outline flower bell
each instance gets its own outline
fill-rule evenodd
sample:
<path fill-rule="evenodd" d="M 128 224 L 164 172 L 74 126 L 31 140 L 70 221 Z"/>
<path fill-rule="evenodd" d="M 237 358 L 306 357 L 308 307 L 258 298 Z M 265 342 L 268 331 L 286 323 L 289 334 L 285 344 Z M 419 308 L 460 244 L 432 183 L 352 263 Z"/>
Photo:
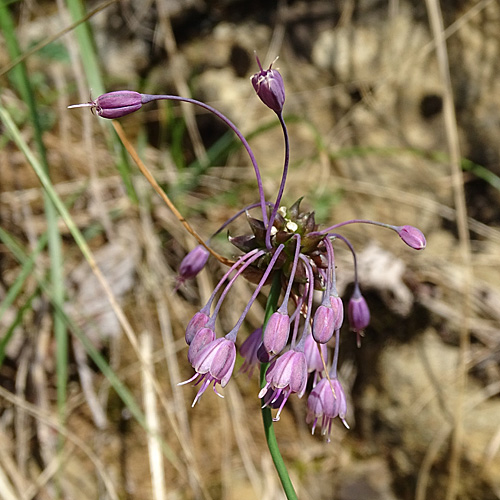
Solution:
<path fill-rule="evenodd" d="M 253 75 L 251 79 L 252 84 L 258 96 L 264 104 L 279 115 L 282 113 L 285 97 L 284 83 L 281 74 L 276 70 L 272 68 L 272 62 L 268 70 L 263 70 L 262 66 L 258 57 L 256 56 L 260 71 Z"/>
<path fill-rule="evenodd" d="M 207 262 L 210 255 L 209 251 L 204 246 L 200 244 L 187 254 L 182 261 L 179 267 L 179 273 L 176 279 L 177 283 L 175 289 L 176 290 L 187 280 L 192 279 L 203 269 Z"/>
<path fill-rule="evenodd" d="M 68 108 L 89 107 L 100 117 L 111 119 L 119 118 L 132 113 L 140 109 L 144 103 L 151 101 L 144 96 L 144 95 L 134 91 L 125 90 L 106 93 L 100 96 L 95 100 L 87 103 L 68 106 Z"/>
<path fill-rule="evenodd" d="M 396 230 L 403 241 L 405 243 L 412 248 L 416 250 L 423 250 L 426 246 L 426 240 L 424 235 L 418 228 L 408 225 L 398 226 L 397 225 Z"/>

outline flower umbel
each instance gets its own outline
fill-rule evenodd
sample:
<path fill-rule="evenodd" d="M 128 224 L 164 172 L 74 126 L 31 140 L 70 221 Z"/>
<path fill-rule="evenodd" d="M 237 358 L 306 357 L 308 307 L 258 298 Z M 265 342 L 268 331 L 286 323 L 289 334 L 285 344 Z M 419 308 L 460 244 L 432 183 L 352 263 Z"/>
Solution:
<path fill-rule="evenodd" d="M 219 260 L 229 267 L 215 288 L 207 303 L 193 316 L 186 329 L 185 338 L 188 347 L 188 359 L 195 371 L 194 375 L 182 384 L 193 382 L 200 386 L 194 399 L 193 407 L 211 384 L 219 397 L 216 386 L 224 387 L 229 382 L 235 363 L 237 337 L 254 302 L 270 283 L 278 289 L 275 302 L 270 302 L 266 312 L 267 324 L 261 323 L 241 345 L 240 351 L 245 360 L 241 369 L 251 374 L 257 364 L 262 363 L 263 369 L 270 363 L 259 393 L 263 406 L 278 409 L 274 420 L 279 420 L 287 400 L 295 393 L 301 398 L 306 390 L 308 377 L 314 377 L 308 403 L 308 420 L 313 426 L 313 434 L 318 422 L 329 439 L 333 419 L 339 416 L 346 426 L 347 403 L 343 388 L 337 377 L 341 329 L 344 317 L 344 305 L 335 285 L 337 269 L 334 252 L 338 252 L 337 245 L 345 245 L 352 255 L 354 271 L 354 290 L 346 308 L 351 329 L 356 332 L 359 345 L 360 335 L 369 327 L 370 311 L 366 300 L 360 292 L 356 254 L 351 242 L 339 232 L 344 225 L 369 224 L 392 230 L 412 249 L 421 250 L 426 246 L 425 236 L 418 228 L 408 225 L 395 225 L 364 219 L 355 219 L 337 223 L 321 229 L 313 212 L 301 209 L 301 198 L 291 205 L 281 205 L 288 171 L 290 147 L 288 133 L 283 112 L 285 93 L 283 78 L 272 64 L 265 71 L 257 57 L 258 70 L 250 80 L 259 99 L 277 115 L 284 137 L 284 161 L 280 185 L 274 203 L 267 199 L 257 161 L 245 137 L 231 121 L 216 109 L 201 101 L 172 95 L 150 95 L 127 90 L 106 93 L 89 102 L 69 107 L 88 107 L 98 116 L 111 119 L 120 118 L 139 110 L 147 103 L 159 100 L 181 101 L 196 105 L 213 114 L 231 129 L 245 148 L 255 173 L 258 190 L 254 203 L 240 209 L 205 240 L 210 249 L 211 238 L 226 228 L 237 218 L 246 216 L 249 230 L 241 234 L 227 236 L 235 251 L 234 261 L 219 255 Z M 234 326 L 225 336 L 217 336 L 216 325 L 220 311 L 235 282 L 242 277 L 257 285 Z M 183 259 L 180 265 L 177 286 L 197 275 L 207 263 L 209 253 L 198 237 L 200 244 Z M 335 346 L 329 374 L 325 367 L 329 358 L 329 346 Z M 319 301 L 315 292 L 321 293 Z"/>

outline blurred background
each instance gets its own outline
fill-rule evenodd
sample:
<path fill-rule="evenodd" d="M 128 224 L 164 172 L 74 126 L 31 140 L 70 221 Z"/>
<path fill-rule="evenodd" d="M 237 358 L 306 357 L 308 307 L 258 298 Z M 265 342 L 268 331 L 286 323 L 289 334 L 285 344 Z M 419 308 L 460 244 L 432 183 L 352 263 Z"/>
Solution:
<path fill-rule="evenodd" d="M 266 68 L 275 59 L 286 86 L 285 116 L 291 139 L 291 165 L 283 202 L 289 205 L 303 195 L 302 207 L 314 210 L 322 228 L 355 217 L 418 226 L 428 238 L 424 252 L 408 249 L 393 232 L 371 226 L 350 226 L 343 231 L 358 251 L 360 281 L 373 317 L 359 350 L 347 324 L 342 332 L 340 376 L 349 395 L 348 430 L 336 421 L 329 445 L 305 423 L 306 399 L 291 398 L 274 429 L 299 498 L 329 500 L 500 499 L 500 147 L 500 5 L 498 1 L 330 0 L 249 1 L 245 0 L 1 1 L 0 11 L 0 409 L 0 499 L 284 499 L 262 432 L 258 379 L 235 373 L 221 400 L 208 391 L 192 409 L 196 388 L 176 384 L 193 376 L 183 335 L 187 322 L 206 301 L 225 268 L 213 259 L 197 278 L 173 292 L 178 265 L 196 243 L 142 177 L 108 121 L 93 116 L 88 109 L 66 109 L 114 89 L 180 95 L 205 101 L 227 115 L 248 138 L 260 166 L 268 199 L 276 196 L 283 163 L 283 138 L 276 116 L 259 101 L 248 79 L 257 71 L 254 50 Z M 119 120 L 126 134 L 171 200 L 204 239 L 239 209 L 258 200 L 255 178 L 248 156 L 222 122 L 199 108 L 161 101 Z M 227 298 L 218 331 L 230 331 L 255 288 L 241 279 Z M 336 254 L 339 291 L 348 299 L 354 281 L 351 254 L 340 247 Z M 262 324 L 265 296 L 251 309 L 237 343 Z M 236 254 L 224 233 L 212 242 L 215 249 L 230 259 Z M 40 185 L 46 171 L 49 187 L 67 210 L 64 217 Z M 232 235 L 245 231 L 244 220 L 229 227 Z"/>

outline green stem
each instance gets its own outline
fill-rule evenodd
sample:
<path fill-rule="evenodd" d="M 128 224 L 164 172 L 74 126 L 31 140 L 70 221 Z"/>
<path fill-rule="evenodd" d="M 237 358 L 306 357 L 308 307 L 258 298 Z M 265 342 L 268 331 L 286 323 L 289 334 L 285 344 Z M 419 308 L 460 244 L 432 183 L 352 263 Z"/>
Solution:
<path fill-rule="evenodd" d="M 294 489 L 285 464 L 281 455 L 274 430 L 271 410 L 268 406 L 262 409 L 262 415 L 266 439 L 271 456 L 281 482 L 284 491 L 288 500 L 297 500 L 297 496 Z M 279 272 L 275 274 L 266 305 L 265 315 L 264 328 L 272 314 L 277 310 L 281 287 L 281 275 Z M 261 389 L 265 384 L 265 376 L 269 363 L 261 363 L 260 383 Z"/>

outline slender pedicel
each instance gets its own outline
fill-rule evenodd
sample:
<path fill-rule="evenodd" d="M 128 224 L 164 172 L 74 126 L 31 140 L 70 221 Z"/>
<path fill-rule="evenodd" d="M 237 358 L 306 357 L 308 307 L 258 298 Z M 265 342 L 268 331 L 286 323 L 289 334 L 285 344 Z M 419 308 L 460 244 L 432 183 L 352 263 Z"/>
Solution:
<path fill-rule="evenodd" d="M 286 125 L 283 118 L 281 111 L 278 116 L 283 131 L 285 143 L 285 157 L 283 170 L 282 177 L 278 194 L 272 211 L 266 233 L 266 245 L 269 250 L 271 247 L 271 230 L 280 205 L 287 177 L 289 162 L 289 138 Z"/>

